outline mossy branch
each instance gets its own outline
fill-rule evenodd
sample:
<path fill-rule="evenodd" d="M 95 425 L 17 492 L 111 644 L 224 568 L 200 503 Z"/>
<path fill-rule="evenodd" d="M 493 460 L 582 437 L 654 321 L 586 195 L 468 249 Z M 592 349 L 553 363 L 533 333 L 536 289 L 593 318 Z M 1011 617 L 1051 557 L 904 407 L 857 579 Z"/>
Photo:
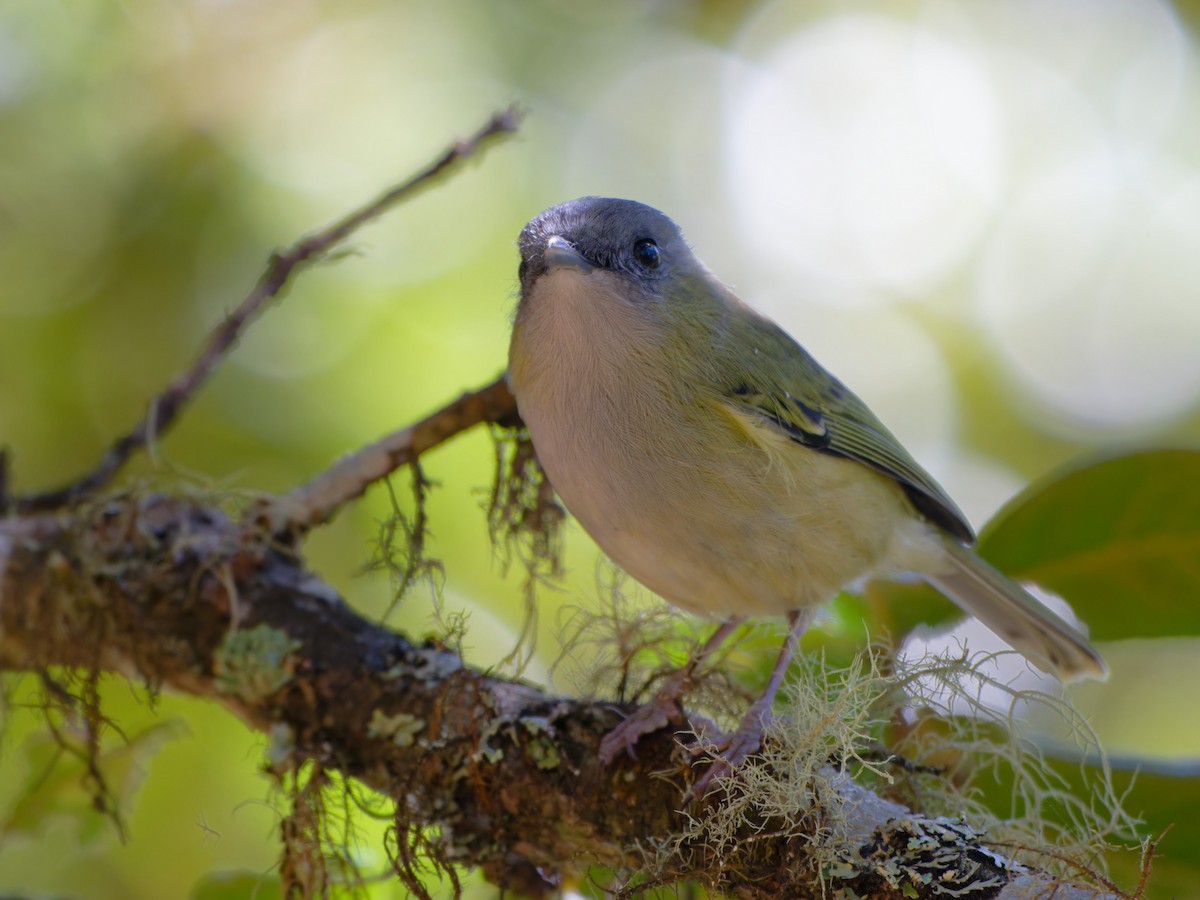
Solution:
<path fill-rule="evenodd" d="M 1062 900 L 1106 895 L 1057 883 L 1039 872 L 1008 863 L 967 826 L 919 816 L 835 774 L 830 781 L 845 797 L 847 844 L 837 866 L 819 869 L 804 837 L 761 821 L 719 859 L 701 845 L 663 850 L 689 823 L 679 806 L 694 763 L 674 739 L 671 728 L 640 743 L 638 760 L 624 758 L 609 769 L 599 763 L 597 745 L 623 712 L 611 704 L 551 696 L 529 685 L 473 670 L 438 645 L 420 645 L 358 615 L 297 556 L 250 520 L 236 521 L 198 500 L 131 493 L 68 512 L 12 517 L 0 523 L 0 668 L 41 672 L 52 666 L 104 671 L 214 700 L 272 737 L 272 760 L 279 771 L 295 770 L 307 761 L 357 779 L 396 801 L 401 827 L 440 827 L 439 859 L 481 868 L 497 883 L 535 896 L 592 863 L 638 870 L 653 862 L 655 884 L 696 877 L 715 889 L 749 897 L 823 897 L 821 882 L 846 896 L 917 897 L 954 896 L 1000 898 L 1054 896 Z"/>

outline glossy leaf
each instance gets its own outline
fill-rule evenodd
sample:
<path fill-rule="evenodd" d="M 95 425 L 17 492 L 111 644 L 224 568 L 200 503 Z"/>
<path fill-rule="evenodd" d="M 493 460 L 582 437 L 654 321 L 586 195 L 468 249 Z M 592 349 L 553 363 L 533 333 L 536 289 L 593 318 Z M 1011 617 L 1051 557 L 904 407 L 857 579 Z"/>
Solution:
<path fill-rule="evenodd" d="M 1090 463 L 1036 482 L 1008 503 L 982 530 L 978 549 L 985 558 L 1017 580 L 1034 583 L 1064 597 L 1088 625 L 1090 635 L 1097 640 L 1200 634 L 1200 450 L 1159 450 L 1133 453 Z M 898 642 L 920 625 L 938 625 L 960 616 L 956 608 L 924 583 L 871 583 L 863 601 L 876 631 L 888 631 Z"/>
<path fill-rule="evenodd" d="M 1160 450 L 1134 453 L 1097 462 L 1031 486 L 1003 509 L 981 534 L 980 553 L 1008 574 L 1040 585 L 1064 597 L 1088 624 L 1092 637 L 1099 640 L 1170 635 L 1200 635 L 1200 450 Z"/>

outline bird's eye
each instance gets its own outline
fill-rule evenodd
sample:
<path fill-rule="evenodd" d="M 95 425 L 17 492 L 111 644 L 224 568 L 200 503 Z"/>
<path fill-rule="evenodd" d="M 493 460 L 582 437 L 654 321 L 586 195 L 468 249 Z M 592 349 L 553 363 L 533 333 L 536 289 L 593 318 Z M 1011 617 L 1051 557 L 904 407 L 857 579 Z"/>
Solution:
<path fill-rule="evenodd" d="M 655 242 L 650 239 L 640 239 L 634 245 L 633 250 L 633 254 L 636 260 L 643 266 L 648 269 L 653 269 L 657 268 L 660 262 L 660 252 Z"/>

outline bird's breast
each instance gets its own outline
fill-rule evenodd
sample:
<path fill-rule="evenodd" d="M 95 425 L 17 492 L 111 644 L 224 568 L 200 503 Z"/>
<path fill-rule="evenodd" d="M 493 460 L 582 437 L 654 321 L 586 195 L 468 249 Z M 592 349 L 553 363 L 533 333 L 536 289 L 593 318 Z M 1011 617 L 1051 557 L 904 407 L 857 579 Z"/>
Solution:
<path fill-rule="evenodd" d="M 848 581 L 868 573 L 883 556 L 897 517 L 906 516 L 896 487 L 860 465 L 799 447 L 781 434 L 731 414 L 715 385 L 688 383 L 640 312 L 619 296 L 604 296 L 609 287 L 597 274 L 556 273 L 542 277 L 567 279 L 523 299 L 510 348 L 510 381 L 540 460 L 561 500 L 606 553 L 635 578 L 676 605 L 708 615 L 779 614 L 822 602 Z"/>

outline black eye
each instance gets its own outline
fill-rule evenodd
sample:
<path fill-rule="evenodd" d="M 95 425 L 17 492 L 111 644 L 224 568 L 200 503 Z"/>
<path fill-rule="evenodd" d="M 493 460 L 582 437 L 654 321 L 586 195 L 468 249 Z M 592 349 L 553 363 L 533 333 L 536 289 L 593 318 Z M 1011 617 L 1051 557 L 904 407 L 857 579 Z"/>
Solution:
<path fill-rule="evenodd" d="M 655 242 L 650 239 L 640 239 L 634 245 L 633 250 L 634 258 L 643 266 L 648 269 L 653 269 L 657 268 L 660 262 L 660 252 Z"/>

